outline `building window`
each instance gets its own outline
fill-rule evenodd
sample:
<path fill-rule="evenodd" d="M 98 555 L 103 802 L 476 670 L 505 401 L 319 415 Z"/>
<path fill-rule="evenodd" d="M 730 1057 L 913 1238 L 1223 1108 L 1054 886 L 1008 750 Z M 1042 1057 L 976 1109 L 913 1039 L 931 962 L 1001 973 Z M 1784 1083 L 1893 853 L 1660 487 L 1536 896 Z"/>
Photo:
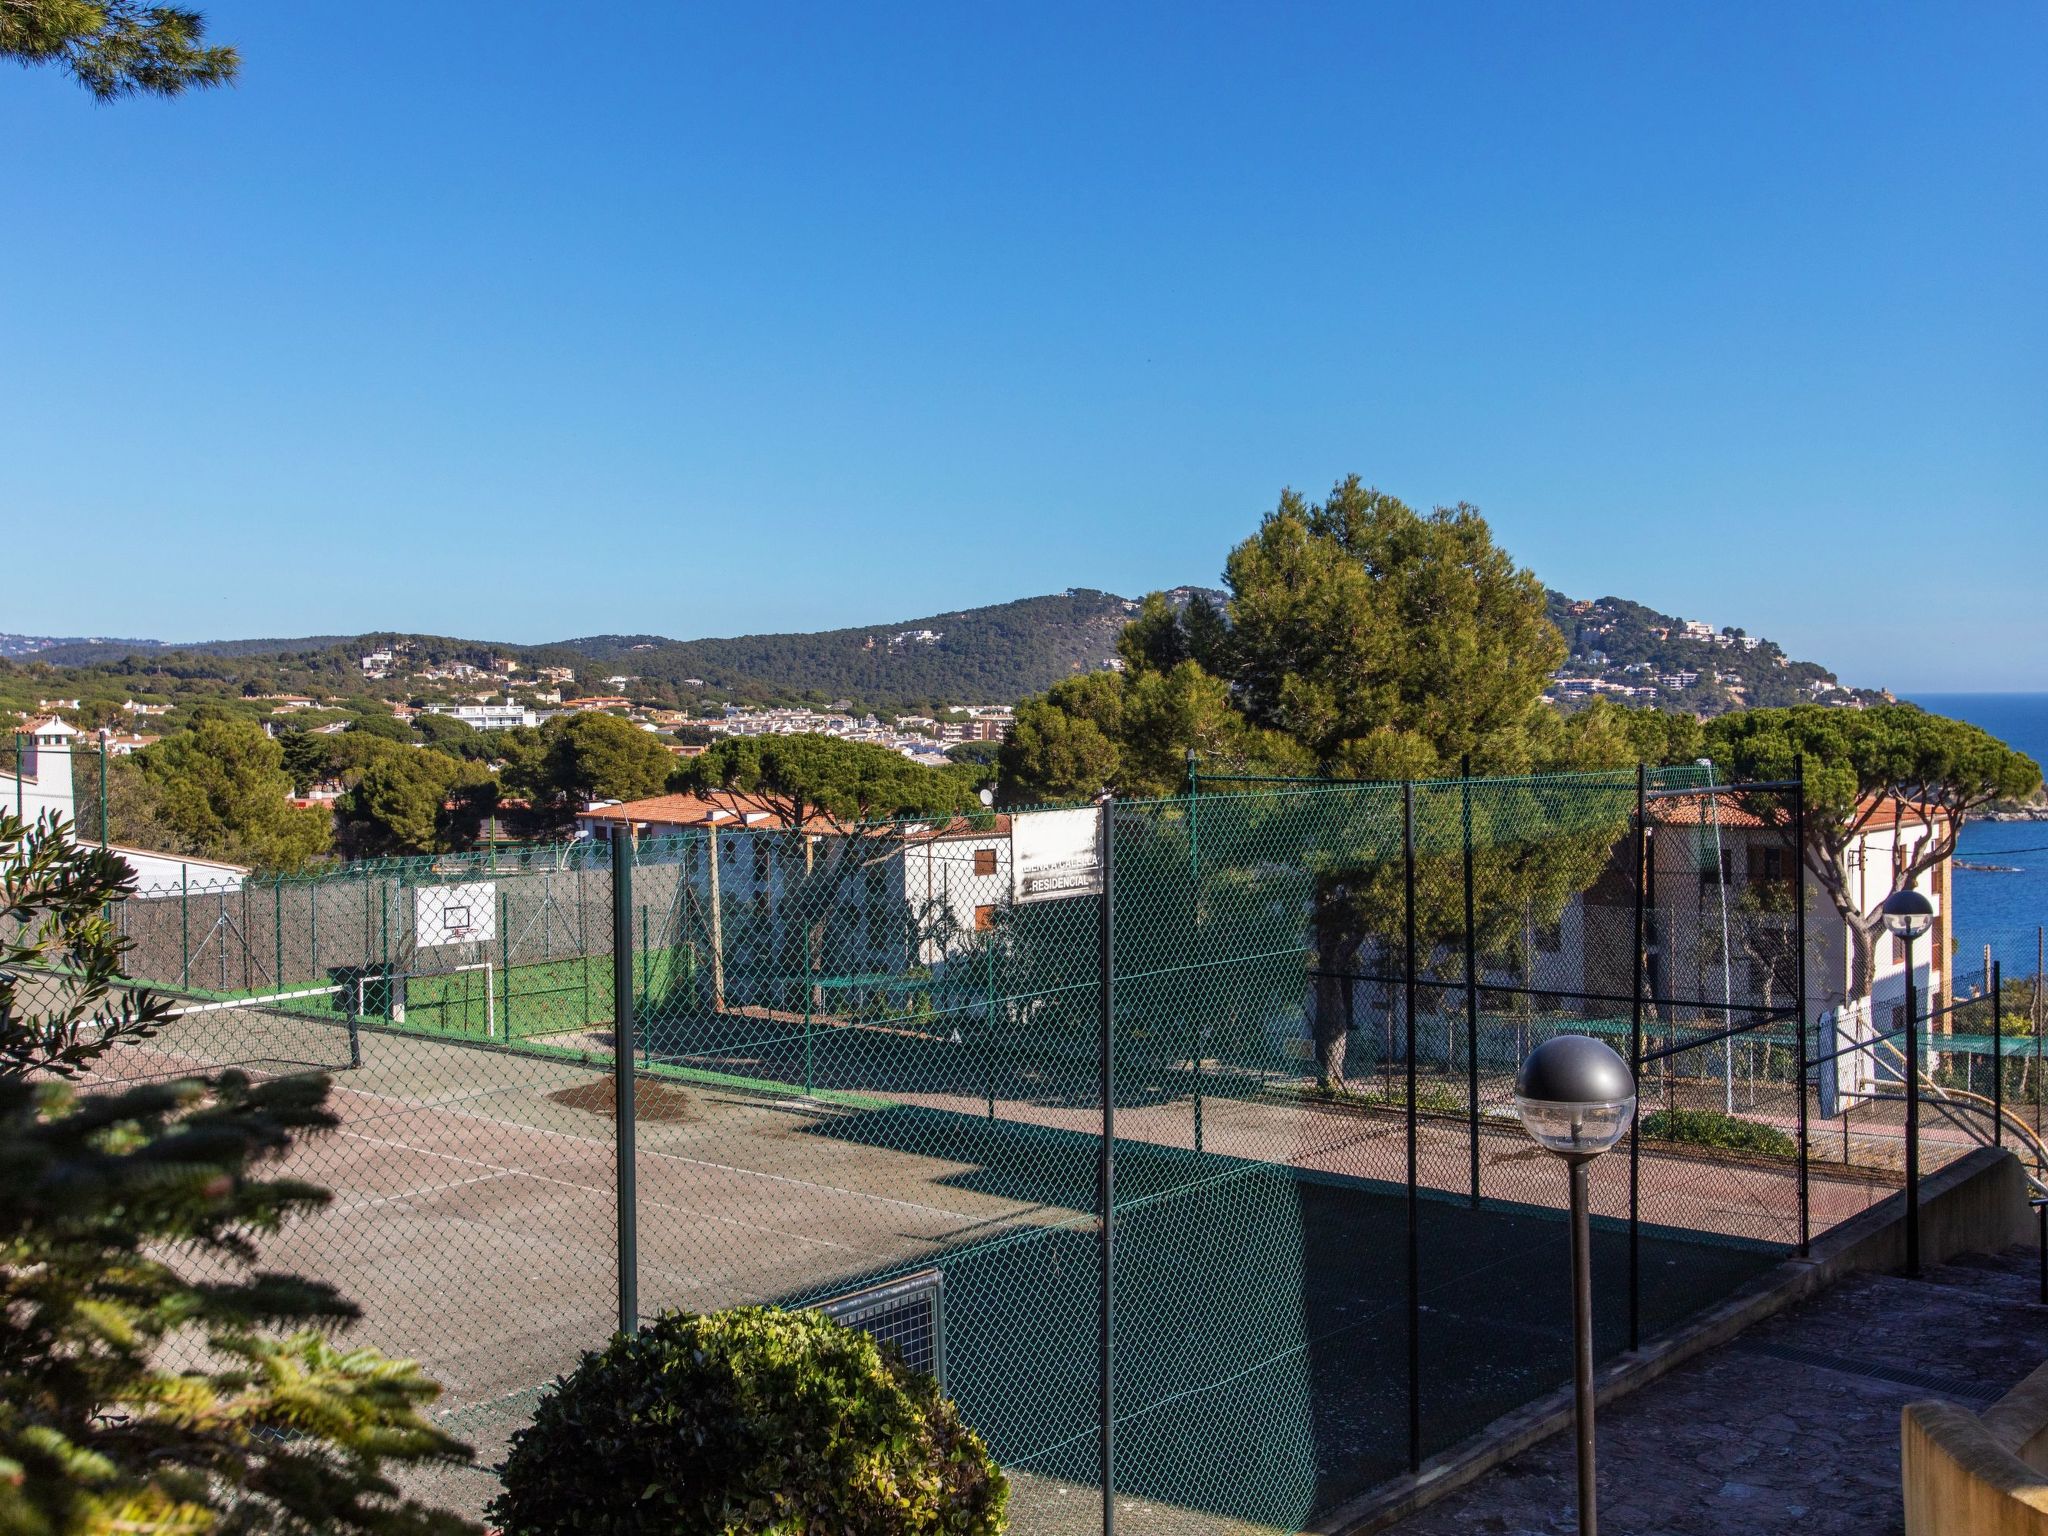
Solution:
<path fill-rule="evenodd" d="M 976 931 L 983 932 L 991 930 L 994 926 L 995 910 L 994 904 L 983 904 L 975 907 L 974 924 Z"/>
<path fill-rule="evenodd" d="M 993 876 L 997 871 L 997 862 L 996 851 L 992 848 L 983 848 L 974 850 L 974 873 L 978 876 Z"/>
<path fill-rule="evenodd" d="M 766 883 L 769 877 L 771 851 L 766 839 L 757 839 L 754 844 L 753 853 L 753 878 L 758 883 Z"/>

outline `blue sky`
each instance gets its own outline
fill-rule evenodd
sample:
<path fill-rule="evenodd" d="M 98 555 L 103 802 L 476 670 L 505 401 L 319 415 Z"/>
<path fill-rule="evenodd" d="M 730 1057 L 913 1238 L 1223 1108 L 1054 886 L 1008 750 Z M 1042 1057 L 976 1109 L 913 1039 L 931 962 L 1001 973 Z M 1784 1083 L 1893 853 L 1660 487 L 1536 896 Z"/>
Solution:
<path fill-rule="evenodd" d="M 524 641 L 632 629 L 688 636 L 880 621 L 1085 584 L 1124 592 L 1209 579 L 1285 484 L 1317 492 L 1350 470 L 1414 502 L 1475 501 L 1514 556 L 1574 595 L 1615 594 L 1773 636 L 1866 685 L 2047 689 L 2048 262 L 2048 11 L 2037 6 L 816 5 L 267 4 L 202 0 L 217 35 L 245 51 L 239 87 L 190 99 L 100 107 L 56 73 L 0 69 L 0 544 L 10 568 L 0 630 L 198 638 L 402 628 Z"/>

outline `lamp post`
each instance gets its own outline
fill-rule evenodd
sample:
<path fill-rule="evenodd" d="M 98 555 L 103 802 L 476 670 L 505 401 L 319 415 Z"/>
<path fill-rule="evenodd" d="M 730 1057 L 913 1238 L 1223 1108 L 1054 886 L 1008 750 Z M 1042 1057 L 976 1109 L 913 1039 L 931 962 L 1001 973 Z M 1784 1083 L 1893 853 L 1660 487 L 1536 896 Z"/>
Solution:
<path fill-rule="evenodd" d="M 1919 1274 L 1919 1091 L 1920 1061 L 1916 1015 L 1917 1003 L 1913 948 L 1915 940 L 1925 935 L 1933 923 L 1934 909 L 1930 899 L 1910 886 L 1888 895 L 1881 909 L 1886 929 L 1903 943 L 1905 971 L 1905 1054 L 1906 1270 L 1909 1275 Z"/>
<path fill-rule="evenodd" d="M 1574 1311 L 1575 1414 L 1578 1483 L 1578 1528 L 1582 1536 L 1596 1536 L 1597 1522 L 1588 1174 L 1591 1161 L 1614 1145 L 1629 1128 L 1636 1107 L 1636 1085 L 1626 1061 L 1603 1042 L 1581 1035 L 1559 1035 L 1539 1046 L 1523 1061 L 1516 1084 L 1516 1108 L 1525 1129 L 1538 1144 L 1562 1157 L 1568 1166 Z"/>

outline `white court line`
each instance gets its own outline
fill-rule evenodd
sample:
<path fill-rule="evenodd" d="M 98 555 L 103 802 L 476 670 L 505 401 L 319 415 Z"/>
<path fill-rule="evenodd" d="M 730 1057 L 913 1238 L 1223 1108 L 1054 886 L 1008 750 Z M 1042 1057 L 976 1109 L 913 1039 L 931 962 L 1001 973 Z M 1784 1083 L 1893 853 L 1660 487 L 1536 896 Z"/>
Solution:
<path fill-rule="evenodd" d="M 938 1215 L 953 1221 L 972 1219 L 974 1214 L 902 1199 L 687 1156 L 643 1147 L 639 1150 L 642 1157 L 654 1157 L 706 1169 L 764 1179 L 796 1187 Z M 587 1147 L 611 1147 L 611 1139 L 581 1136 L 513 1121 L 437 1107 L 437 1112 L 479 1124 L 498 1126 L 577 1142 Z M 425 1106 L 413 1101 L 356 1088 L 337 1087 L 337 1091 L 416 1108 Z M 1063 1207 L 1025 1207 L 1025 1209 L 1067 1209 Z M 411 1145 L 393 1142 L 389 1145 Z"/>
<path fill-rule="evenodd" d="M 373 1197 L 341 1204 L 332 1204 L 322 1208 L 323 1213 L 346 1213 L 375 1208 L 383 1204 L 420 1198 L 458 1188 L 506 1177 L 507 1173 L 489 1172 L 472 1178 L 415 1188 L 388 1195 Z"/>
<path fill-rule="evenodd" d="M 594 1195 L 613 1195 L 616 1191 L 519 1168 L 503 1166 L 450 1153 L 436 1152 L 407 1143 L 342 1131 L 338 1134 L 346 1138 L 410 1152 L 416 1155 L 441 1158 L 468 1166 L 493 1170 L 487 1177 L 514 1176 Z M 850 1252 L 888 1256 L 849 1244 L 693 1209 L 667 1201 L 642 1197 L 641 1205 L 675 1213 Z M 451 1188 L 485 1179 L 460 1181 Z"/>

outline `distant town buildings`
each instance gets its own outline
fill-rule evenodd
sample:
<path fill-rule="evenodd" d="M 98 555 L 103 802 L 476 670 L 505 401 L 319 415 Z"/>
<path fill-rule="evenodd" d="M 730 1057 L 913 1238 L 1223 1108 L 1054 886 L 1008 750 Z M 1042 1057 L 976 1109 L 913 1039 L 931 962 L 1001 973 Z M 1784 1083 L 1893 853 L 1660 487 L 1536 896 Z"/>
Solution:
<path fill-rule="evenodd" d="M 426 713 L 441 715 L 460 720 L 478 730 L 493 730 L 537 726 L 540 722 L 540 715 L 531 708 L 516 703 L 508 699 L 500 703 L 454 706 L 438 705 L 428 706 Z"/>

